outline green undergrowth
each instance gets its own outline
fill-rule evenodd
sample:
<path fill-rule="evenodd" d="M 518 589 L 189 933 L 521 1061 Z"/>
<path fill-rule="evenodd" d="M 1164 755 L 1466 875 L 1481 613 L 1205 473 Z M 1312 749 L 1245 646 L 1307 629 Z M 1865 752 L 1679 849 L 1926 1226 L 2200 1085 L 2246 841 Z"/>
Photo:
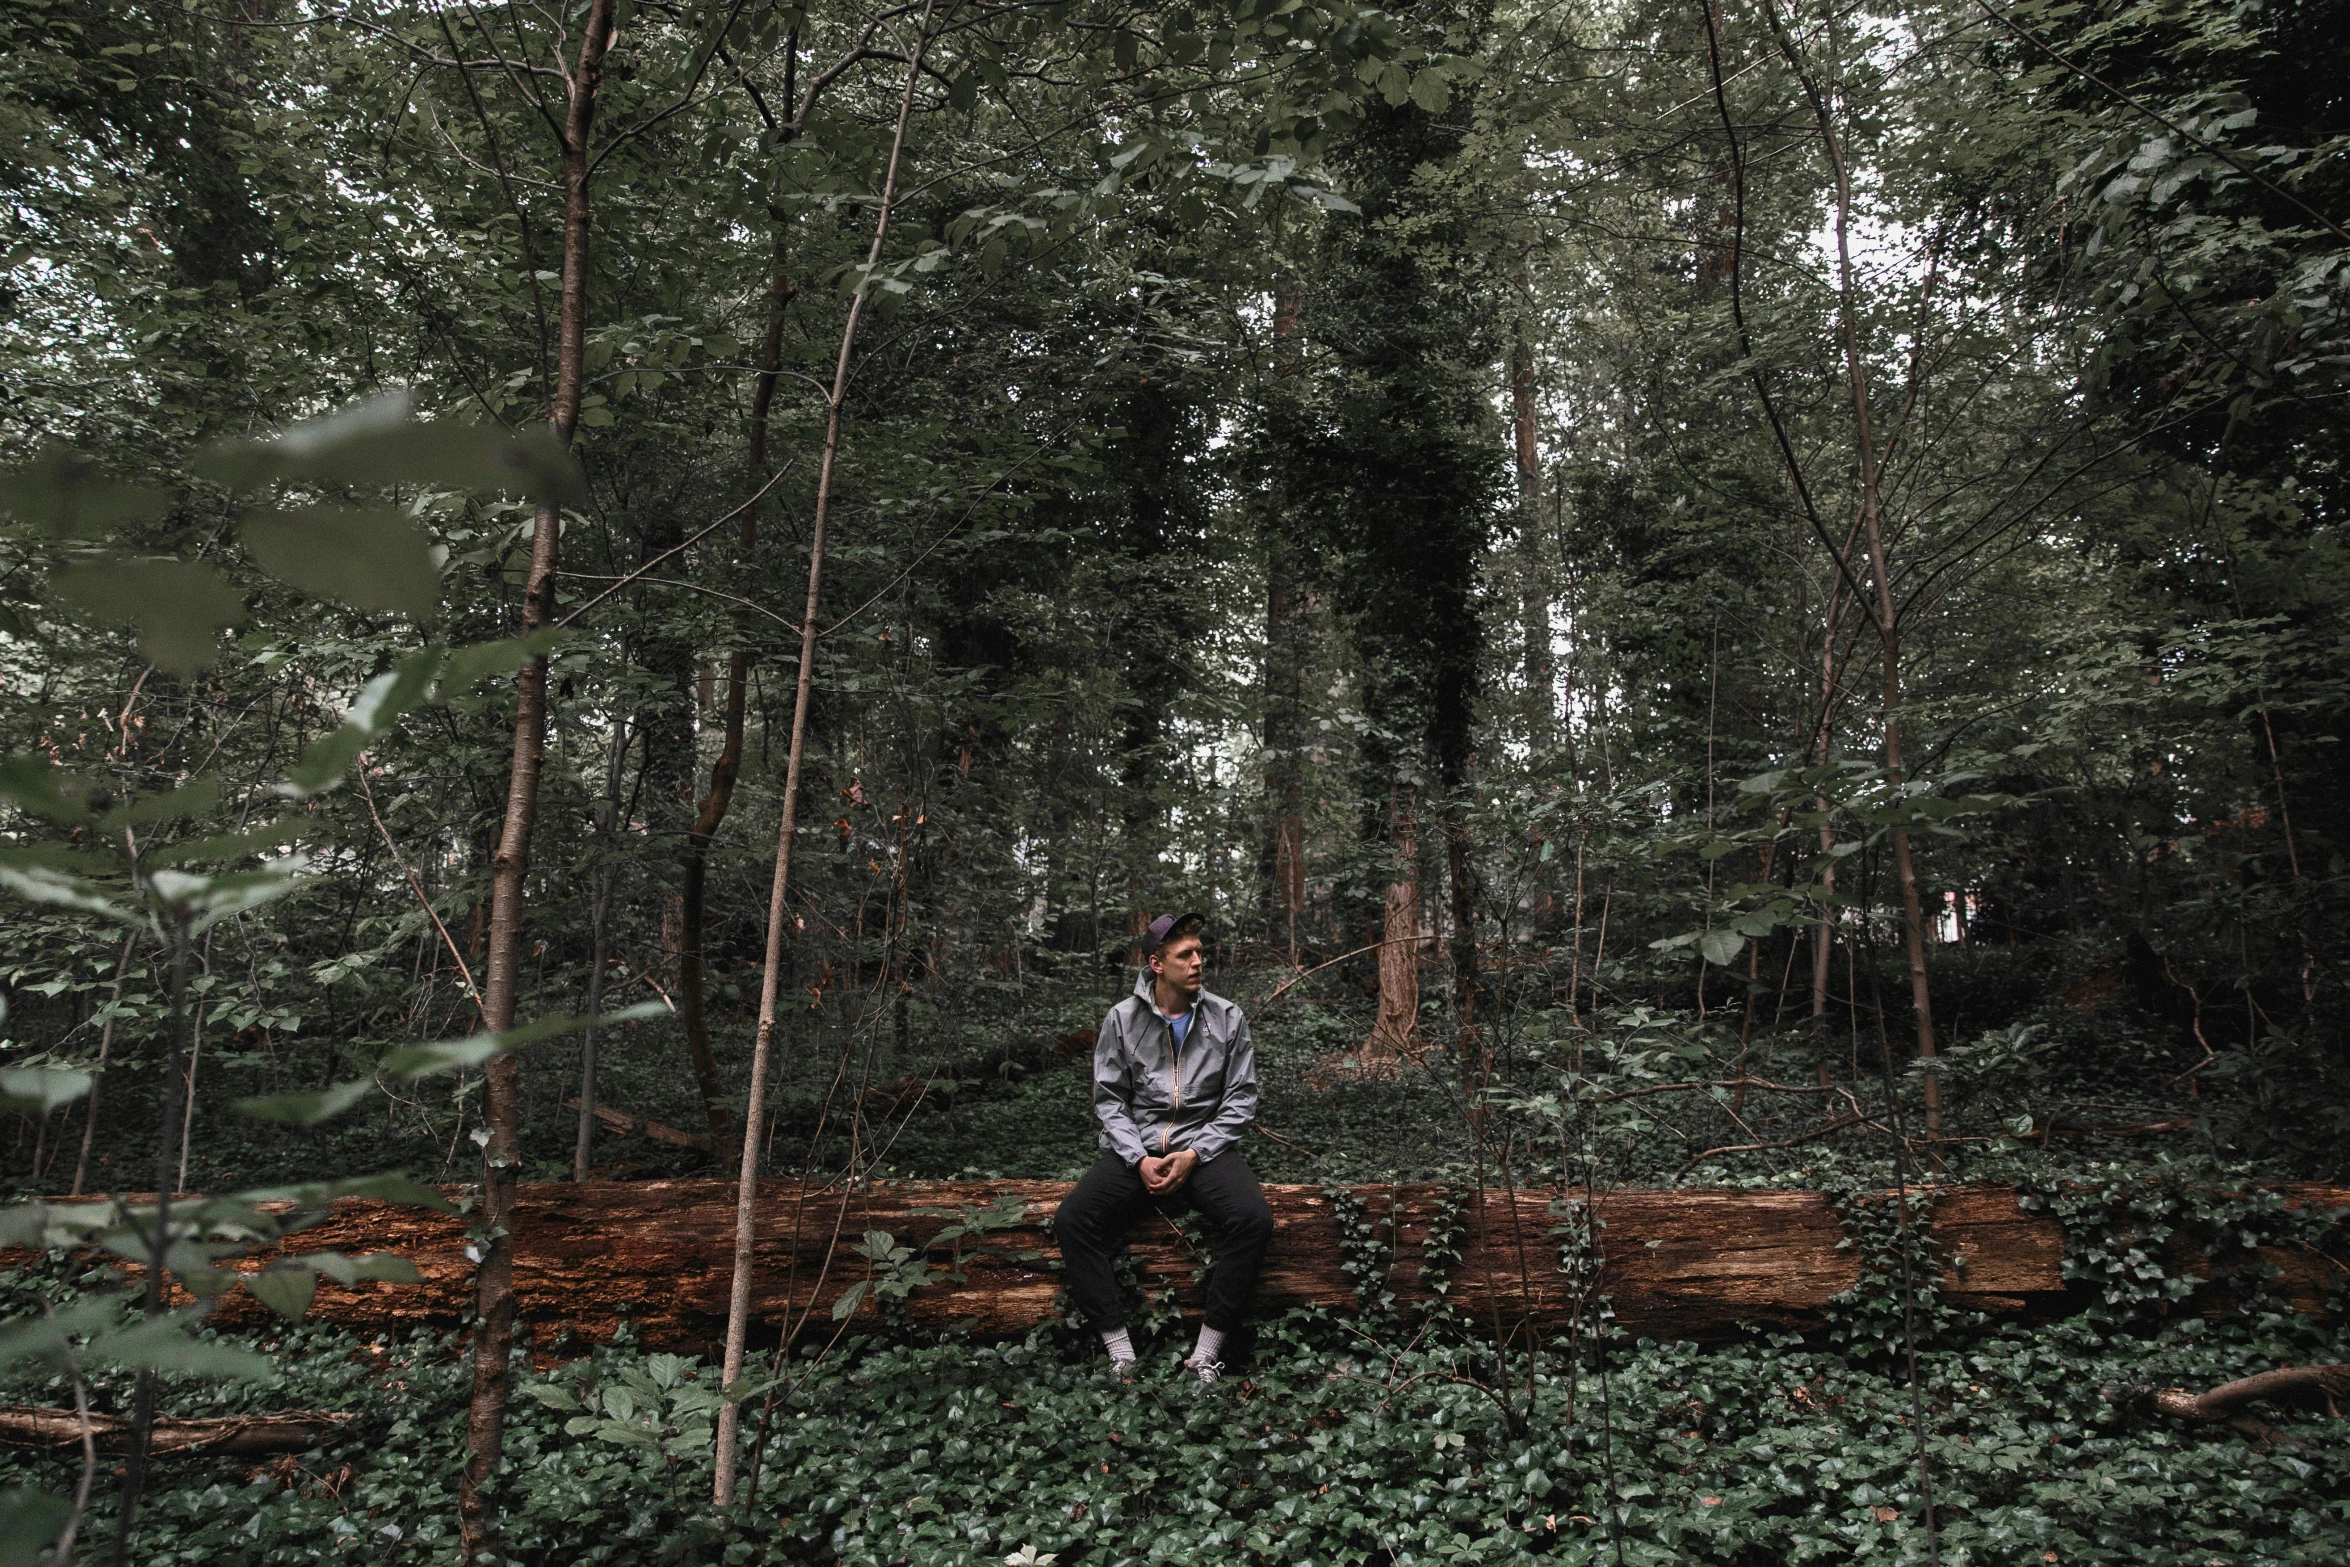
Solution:
<path fill-rule="evenodd" d="M 1054 1329 L 1008 1345 L 858 1341 L 800 1361 L 772 1409 L 752 1507 L 722 1523 L 709 1510 L 711 1367 L 622 1345 L 537 1371 L 520 1359 L 507 1443 L 508 1559 L 526 1564 L 849 1563 L 886 1567 L 1053 1559 L 1061 1567 L 1207 1561 L 1358 1564 L 1518 1561 L 1759 1564 L 1926 1560 L 1910 1386 L 1879 1336 L 1842 1344 L 1773 1338 L 1708 1349 L 1626 1341 L 1543 1355 L 1527 1402 L 1524 1366 L 1438 1332 L 1373 1334 L 1351 1320 L 1298 1312 L 1265 1327 L 1250 1359 L 1214 1390 L 1178 1378 L 1176 1334 L 1148 1343 L 1140 1382 L 1114 1384 L 1095 1350 Z M 2113 1391 L 2146 1384 L 2202 1387 L 2282 1363 L 2350 1359 L 2350 1337 L 2289 1316 L 2247 1312 L 2126 1331 L 2106 1313 L 2036 1330 L 2013 1326 L 1937 1334 L 1918 1357 L 1942 1563 L 2335 1564 L 2350 1556 L 2350 1454 L 2325 1422 L 2285 1426 L 2296 1444 L 2262 1447 L 2228 1430 L 2179 1429 L 2137 1413 Z M 148 1567 L 203 1563 L 449 1563 L 468 1365 L 446 1337 L 369 1340 L 311 1326 L 271 1339 L 283 1367 L 273 1384 L 173 1384 L 164 1402 L 178 1416 L 306 1406 L 356 1411 L 359 1437 L 330 1452 L 265 1462 L 168 1458 L 150 1493 L 136 1559 Z M 5 1483 L 68 1484 L 69 1463 L 16 1455 Z M 60 1403 L 61 1383 L 9 1387 L 9 1401 Z M 100 1382 L 102 1404 L 128 1392 Z"/>

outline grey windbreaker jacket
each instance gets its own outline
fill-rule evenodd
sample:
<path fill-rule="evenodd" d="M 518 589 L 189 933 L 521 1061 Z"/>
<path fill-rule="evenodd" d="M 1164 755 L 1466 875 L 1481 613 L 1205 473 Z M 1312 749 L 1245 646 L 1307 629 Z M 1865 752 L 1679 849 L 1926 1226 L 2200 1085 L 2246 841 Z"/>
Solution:
<path fill-rule="evenodd" d="M 1130 1164 L 1190 1147 L 1206 1162 L 1229 1148 L 1256 1113 L 1258 1095 L 1252 1043 L 1246 1019 L 1238 1005 L 1203 990 L 1193 1006 L 1193 1019 L 1184 1048 L 1177 1050 L 1170 1023 L 1157 1010 L 1147 968 L 1138 980 L 1134 994 L 1111 1008 L 1100 1027 L 1094 1061 L 1093 1107 L 1102 1127 L 1098 1145 Z"/>

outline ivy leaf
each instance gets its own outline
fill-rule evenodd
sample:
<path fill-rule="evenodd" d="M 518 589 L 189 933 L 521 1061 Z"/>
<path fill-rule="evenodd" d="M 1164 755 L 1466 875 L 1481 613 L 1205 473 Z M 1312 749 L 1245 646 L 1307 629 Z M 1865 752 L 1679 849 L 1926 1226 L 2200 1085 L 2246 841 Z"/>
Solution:
<path fill-rule="evenodd" d="M 513 672 L 531 659 L 546 656 L 562 645 L 568 636 L 563 630 L 549 628 L 524 637 L 467 645 L 451 649 L 436 681 L 438 696 L 444 700 L 460 695 L 480 680 Z"/>
<path fill-rule="evenodd" d="M 394 669 L 370 679 L 345 711 L 342 724 L 307 747 L 279 792 L 293 798 L 308 798 L 339 782 L 360 752 L 390 730 L 400 717 L 424 703 L 448 657 L 445 648 L 427 648 L 403 657 Z"/>
<path fill-rule="evenodd" d="M 247 551 L 264 571 L 307 593 L 366 609 L 397 611 L 423 621 L 438 607 L 439 581 L 428 532 L 410 515 L 388 508 L 365 509 L 317 506 L 291 510 L 260 512 L 245 519 L 241 533 Z"/>
<path fill-rule="evenodd" d="M 136 629 L 142 655 L 164 673 L 182 675 L 198 672 L 216 662 L 218 632 L 243 620 L 243 598 L 215 570 L 194 562 L 165 559 L 116 559 L 69 567 L 54 574 L 51 585 L 56 595 L 99 620 L 130 623 Z"/>
<path fill-rule="evenodd" d="M 143 862 L 154 869 L 197 861 L 222 861 L 244 858 L 287 843 L 306 835 L 315 824 L 303 816 L 289 816 L 272 823 L 238 832 L 211 834 L 165 846 L 144 855 Z"/>
<path fill-rule="evenodd" d="M 302 1211 L 326 1209 L 337 1199 L 349 1197 L 366 1198 L 397 1204 L 423 1207 L 442 1212 L 454 1211 L 448 1201 L 437 1192 L 406 1175 L 397 1173 L 250 1190 L 225 1201 L 248 1208 L 266 1204 L 285 1204 Z"/>
<path fill-rule="evenodd" d="M 370 679 L 346 709 L 342 725 L 312 743 L 277 792 L 291 798 L 306 800 L 339 782 L 359 753 L 391 730 L 401 717 L 431 701 L 460 695 L 481 679 L 517 669 L 531 658 L 543 656 L 561 643 L 565 633 L 552 629 L 527 636 L 453 648 L 429 647 L 404 656 L 395 668 Z"/>
<path fill-rule="evenodd" d="M 422 1282 L 422 1276 L 407 1257 L 390 1253 L 369 1253 L 355 1258 L 336 1251 L 305 1253 L 297 1260 L 300 1265 L 327 1276 L 346 1286 L 365 1281 L 413 1284 Z"/>

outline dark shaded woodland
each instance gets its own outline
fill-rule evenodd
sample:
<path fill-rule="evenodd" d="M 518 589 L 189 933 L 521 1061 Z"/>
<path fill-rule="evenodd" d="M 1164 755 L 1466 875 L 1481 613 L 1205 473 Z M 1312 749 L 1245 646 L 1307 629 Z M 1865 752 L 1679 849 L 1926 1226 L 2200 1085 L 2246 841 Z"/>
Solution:
<path fill-rule="evenodd" d="M 2342 1238 L 2288 1183 L 2350 1181 L 2350 8 L 2334 3 L 95 4 L 20 0 L 0 13 L 0 1087 L 10 1098 L 12 1403 L 125 1431 L 300 1400 L 348 1414 L 393 1356 L 414 1382 L 368 1455 L 298 1409 L 288 1440 L 324 1442 L 272 1479 L 129 1437 L 119 1477 L 76 1449 L 19 1463 L 28 1551 L 9 1560 L 1143 1561 L 1155 1529 L 1170 1548 L 1258 1561 L 2339 1560 L 2350 1479 L 2201 1390 L 2278 1366 L 2348 1360 L 2325 1313 Z M 1154 914 L 1209 914 L 1211 988 L 1249 1009 L 1266 1083 L 1247 1157 L 1266 1179 L 1357 1192 L 1330 1198 L 1350 1298 L 1267 1322 L 1252 1453 L 1348 1431 L 1365 1471 L 1259 1466 L 1212 1503 L 1120 1491 L 989 1501 L 953 1467 L 990 1446 L 1126 1440 L 1083 1399 L 1083 1343 L 1061 1328 L 938 1341 L 961 1251 L 933 1223 L 826 1243 L 868 1297 L 847 1347 L 820 1311 L 798 1327 L 806 1368 L 739 1327 L 728 1373 L 617 1345 L 516 1338 L 509 1220 L 558 1182 L 963 1180 L 970 1246 L 1015 1230 L 988 1182 L 1067 1180 L 1092 1157 L 1091 1034 Z M 1826 1192 L 1860 1262 L 1841 1306 L 1704 1352 L 1608 1328 L 1599 1187 Z M 463 1189 L 474 1321 L 377 1334 L 321 1325 L 207 1335 L 160 1274 L 201 1302 L 216 1261 L 325 1211 L 335 1197 Z M 1906 1206 L 1869 1193 L 2011 1188 L 2060 1222 L 2057 1286 L 2030 1313 L 1949 1272 Z M 1446 1314 L 1451 1229 L 1505 1190 L 1542 1211 L 1540 1331 Z M 2141 1539 L 2051 1486 L 2166 1517 L 2237 1463 L 2209 1444 L 2255 1444 L 2253 1498 Z M 1779 1421 L 1852 1415 L 1832 1451 L 1860 1490 L 1789 1479 Z M 1243 1464 L 1214 1416 L 1162 1408 L 1185 1464 Z M 304 1188 L 273 1209 L 245 1197 L 39 1207 L 52 1198 Z M 308 1264 L 240 1288 L 297 1318 L 319 1284 Z M 956 1454 L 881 1434 L 1011 1414 Z M 118 1309 L 76 1244 L 147 1261 Z M 2265 1297 L 2243 1259 L 2325 1259 Z"/>

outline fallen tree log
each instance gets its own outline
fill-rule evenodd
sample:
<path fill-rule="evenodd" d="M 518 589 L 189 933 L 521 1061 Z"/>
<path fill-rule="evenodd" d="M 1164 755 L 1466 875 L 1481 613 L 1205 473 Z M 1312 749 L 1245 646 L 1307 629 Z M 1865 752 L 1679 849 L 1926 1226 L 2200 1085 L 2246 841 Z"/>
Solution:
<path fill-rule="evenodd" d="M 178 1419 L 158 1417 L 151 1423 L 150 1450 L 158 1453 L 197 1452 L 246 1457 L 299 1452 L 331 1445 L 349 1435 L 354 1414 L 303 1410 L 275 1413 Z M 23 1406 L 0 1406 L 0 1446 L 43 1449 L 79 1448 L 83 1439 L 83 1423 L 76 1411 Z M 117 1452 L 127 1448 L 130 1422 L 120 1416 L 92 1413 L 88 1425 L 100 1451 Z"/>
<path fill-rule="evenodd" d="M 653 1141 L 707 1153 L 711 1150 L 708 1137 L 685 1132 L 662 1123 L 597 1103 L 591 1112 L 599 1123 L 621 1133 L 642 1135 Z M 577 1111 L 581 1106 L 580 1100 L 574 1097 L 563 1100 L 563 1108 Z"/>
<path fill-rule="evenodd" d="M 872 1230 L 922 1251 L 962 1215 L 1002 1202 L 1011 1227 L 930 1254 L 933 1287 L 916 1289 L 904 1306 L 916 1325 L 1007 1338 L 1054 1319 L 1060 1280 L 1046 1223 L 1068 1185 L 1035 1181 L 836 1184 L 763 1181 L 759 1194 L 753 1314 L 767 1336 L 788 1324 L 832 1331 L 831 1306 L 871 1274 L 854 1247 Z M 1859 1277 L 1860 1261 L 1826 1195 L 1807 1191 L 1605 1189 L 1572 1197 L 1597 1230 L 1598 1275 L 1619 1331 L 1660 1338 L 1715 1339 L 1749 1328 L 1809 1330 Z M 517 1304 L 543 1347 L 563 1337 L 605 1342 L 626 1322 L 647 1346 L 695 1350 L 723 1337 L 734 1212 L 732 1182 L 694 1179 L 633 1183 L 532 1183 L 520 1187 L 514 1219 Z M 1388 1286 L 1406 1306 L 1443 1295 L 1487 1331 L 1557 1333 L 1589 1315 L 1593 1279 L 1561 1270 L 1559 1195 L 1407 1185 L 1357 1187 L 1359 1245 L 1376 1242 Z M 289 1238 L 284 1251 L 400 1252 L 419 1269 L 421 1285 L 319 1282 L 310 1315 L 362 1329 L 459 1328 L 470 1313 L 473 1271 L 462 1217 L 366 1200 L 345 1200 L 325 1222 Z M 2047 1318 L 2081 1305 L 2063 1277 L 2064 1234 L 2056 1219 L 2022 1208 L 2010 1187 L 1965 1184 L 1938 1193 L 1930 1226 L 1949 1304 L 1996 1314 Z M 1267 1186 L 1277 1225 L 1258 1300 L 1267 1312 L 1308 1305 L 1351 1312 L 1356 1302 L 1341 1219 L 1320 1187 Z M 1148 1218 L 1130 1238 L 1141 1281 L 1197 1313 L 1200 1258 L 1168 1219 Z M 2304 1249 L 2266 1248 L 2221 1262 L 2275 1269 L 2272 1286 L 2302 1311 L 2321 1309 L 2341 1265 Z M 2288 1205 L 2350 1210 L 2350 1189 L 2296 1185 L 2280 1189 Z M 220 1299 L 216 1321 L 260 1325 L 269 1310 L 241 1289 Z M 2212 1273 L 2183 1233 L 2171 1240 L 2174 1269 Z M 1430 1266 L 1430 1228 L 1454 1235 L 1455 1264 Z M 877 1320 L 869 1293 L 851 1315 L 852 1326 Z M 263 1252 L 232 1266 L 255 1270 L 277 1253 Z"/>

